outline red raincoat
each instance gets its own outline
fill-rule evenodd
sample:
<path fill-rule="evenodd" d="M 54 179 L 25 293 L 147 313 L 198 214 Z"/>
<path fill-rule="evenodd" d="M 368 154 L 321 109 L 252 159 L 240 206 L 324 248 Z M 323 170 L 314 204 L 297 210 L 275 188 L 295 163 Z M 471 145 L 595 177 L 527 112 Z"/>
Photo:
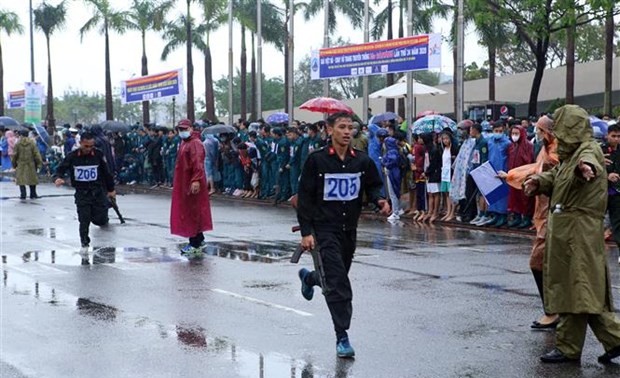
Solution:
<path fill-rule="evenodd" d="M 183 237 L 193 237 L 201 232 L 213 230 L 209 197 L 205 171 L 205 149 L 200 140 L 200 133 L 195 130 L 188 139 L 182 141 L 178 153 L 175 167 L 170 217 L 171 233 Z M 200 191 L 196 194 L 190 194 L 191 183 L 196 181 L 200 182 Z"/>

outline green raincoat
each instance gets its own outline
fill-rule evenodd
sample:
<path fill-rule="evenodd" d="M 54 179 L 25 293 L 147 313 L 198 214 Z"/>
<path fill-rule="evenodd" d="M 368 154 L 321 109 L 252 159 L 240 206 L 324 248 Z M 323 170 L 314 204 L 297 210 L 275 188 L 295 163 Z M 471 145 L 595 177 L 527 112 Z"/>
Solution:
<path fill-rule="evenodd" d="M 22 136 L 14 147 L 14 154 L 12 157 L 12 163 L 15 168 L 16 172 L 15 176 L 17 185 L 21 185 L 30 186 L 38 184 L 38 179 L 37 172 L 42 165 L 42 159 L 34 141 L 26 136 Z"/>
<path fill-rule="evenodd" d="M 587 113 L 582 109 L 573 105 L 568 105 L 558 109 L 554 114 L 555 123 L 554 132 L 559 144 L 558 153 L 563 146 L 564 155 L 560 154 L 561 162 L 550 171 L 535 176 L 539 182 L 538 192 L 550 196 L 547 239 L 543 267 L 545 312 L 550 313 L 576 313 L 599 314 L 613 311 L 613 304 L 603 236 L 604 228 L 603 223 L 607 202 L 607 177 L 602 150 L 592 138 L 592 132 Z M 587 182 L 583 177 L 578 167 L 579 161 L 587 163 L 594 169 L 596 177 Z"/>

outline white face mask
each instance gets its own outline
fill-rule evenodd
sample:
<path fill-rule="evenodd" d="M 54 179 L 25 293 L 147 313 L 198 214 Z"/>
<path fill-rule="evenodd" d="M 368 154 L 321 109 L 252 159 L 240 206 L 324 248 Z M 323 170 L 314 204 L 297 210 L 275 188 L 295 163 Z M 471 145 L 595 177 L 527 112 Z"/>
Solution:
<path fill-rule="evenodd" d="M 517 143 L 519 141 L 520 137 L 520 135 L 511 135 L 511 138 L 514 143 Z"/>
<path fill-rule="evenodd" d="M 182 139 L 186 139 L 190 137 L 191 133 L 190 131 L 180 131 L 179 133 L 179 137 Z"/>

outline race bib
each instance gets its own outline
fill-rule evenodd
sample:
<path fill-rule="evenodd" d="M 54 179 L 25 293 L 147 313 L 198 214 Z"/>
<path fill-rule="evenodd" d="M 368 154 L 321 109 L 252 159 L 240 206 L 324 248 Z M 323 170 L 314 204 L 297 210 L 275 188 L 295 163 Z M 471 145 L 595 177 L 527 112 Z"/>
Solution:
<path fill-rule="evenodd" d="M 323 201 L 350 201 L 358 198 L 361 185 L 361 173 L 344 173 L 334 174 L 326 173 L 324 179 L 324 194 Z"/>
<path fill-rule="evenodd" d="M 74 166 L 74 180 L 81 182 L 88 182 L 97 181 L 98 177 L 98 165 L 91 166 Z"/>

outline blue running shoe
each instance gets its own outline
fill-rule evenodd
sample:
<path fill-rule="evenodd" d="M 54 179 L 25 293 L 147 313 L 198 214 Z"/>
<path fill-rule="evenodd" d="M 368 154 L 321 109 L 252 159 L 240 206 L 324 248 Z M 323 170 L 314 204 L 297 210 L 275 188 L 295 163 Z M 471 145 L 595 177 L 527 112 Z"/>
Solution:
<path fill-rule="evenodd" d="M 193 248 L 190 244 L 188 244 L 182 248 L 180 254 L 183 256 L 189 255 Z"/>
<path fill-rule="evenodd" d="M 349 341 L 348 336 L 344 336 L 338 340 L 336 350 L 337 348 L 337 356 L 340 358 L 352 358 L 355 356 L 355 352 Z"/>
<path fill-rule="evenodd" d="M 303 268 L 299 270 L 298 274 L 301 281 L 301 292 L 304 298 L 309 301 L 312 300 L 314 292 L 314 288 L 311 286 L 307 285 L 305 280 L 306 278 L 310 273 L 307 269 Z"/>

